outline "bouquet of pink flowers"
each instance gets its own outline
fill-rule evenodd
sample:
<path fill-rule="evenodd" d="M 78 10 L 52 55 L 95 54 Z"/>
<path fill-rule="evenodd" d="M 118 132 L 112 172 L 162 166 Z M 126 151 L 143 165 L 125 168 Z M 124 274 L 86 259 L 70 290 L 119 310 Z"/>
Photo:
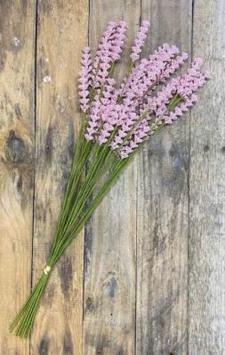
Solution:
<path fill-rule="evenodd" d="M 190 66 L 183 74 L 175 75 L 188 58 L 187 53 L 182 52 L 174 45 L 164 44 L 146 58 L 140 59 L 141 51 L 149 29 L 149 21 L 143 21 L 139 29 L 130 52 L 130 64 L 127 75 L 119 86 L 113 77 L 115 66 L 120 60 L 126 36 L 126 22 L 110 22 L 101 38 L 94 60 L 91 57 L 91 52 L 89 46 L 83 49 L 79 82 L 80 107 L 82 112 L 80 133 L 76 143 L 74 157 L 70 175 L 60 213 L 53 243 L 50 254 L 41 276 L 28 299 L 10 326 L 10 330 L 20 337 L 27 337 L 31 331 L 40 300 L 54 266 L 65 250 L 77 235 L 122 172 L 131 160 L 138 149 L 145 140 L 165 126 L 173 123 L 193 106 L 197 100 L 196 92 L 204 85 L 209 77 L 207 73 L 201 70 L 202 61 L 199 57 L 193 61 Z"/>

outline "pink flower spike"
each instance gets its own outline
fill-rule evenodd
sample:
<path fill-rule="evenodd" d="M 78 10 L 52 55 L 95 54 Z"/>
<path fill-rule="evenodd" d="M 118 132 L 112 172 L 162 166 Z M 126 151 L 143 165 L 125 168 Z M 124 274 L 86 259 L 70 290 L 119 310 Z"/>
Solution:
<path fill-rule="evenodd" d="M 126 30 L 126 23 L 122 21 L 118 23 L 114 22 L 110 22 L 107 27 L 105 32 L 104 32 L 97 50 L 96 56 L 94 64 L 94 87 L 98 89 L 102 87 L 107 79 L 109 74 L 109 70 L 113 62 L 119 60 L 123 49 Z"/>
<path fill-rule="evenodd" d="M 78 80 L 79 82 L 78 88 L 79 86 L 80 106 L 82 111 L 86 113 L 89 108 L 89 87 L 91 84 L 91 73 L 92 69 L 91 58 L 90 48 L 89 47 L 85 47 L 82 51 L 81 63 L 81 67 L 80 76 Z"/>
<path fill-rule="evenodd" d="M 150 25 L 150 22 L 148 21 L 142 21 L 141 26 L 140 26 L 135 38 L 134 43 L 133 47 L 132 45 L 132 50 L 130 56 L 130 57 L 133 63 L 139 60 L 142 48 L 143 48 L 145 39 L 146 39 L 149 29 Z"/>
<path fill-rule="evenodd" d="M 126 27 L 126 23 L 123 21 L 122 21 L 118 23 L 116 31 L 112 39 L 111 58 L 112 62 L 119 60 L 124 46 L 124 42 L 127 28 Z"/>

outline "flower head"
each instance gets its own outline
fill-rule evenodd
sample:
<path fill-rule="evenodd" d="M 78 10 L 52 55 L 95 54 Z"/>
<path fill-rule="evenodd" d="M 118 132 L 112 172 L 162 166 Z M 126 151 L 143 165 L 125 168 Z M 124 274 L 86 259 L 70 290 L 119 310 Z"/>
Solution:
<path fill-rule="evenodd" d="M 180 51 L 176 46 L 165 43 L 146 58 L 140 59 L 140 55 L 149 27 L 149 22 L 144 21 L 139 28 L 131 54 L 133 65 L 129 74 L 119 87 L 111 76 L 110 71 L 113 63 L 117 62 L 120 58 L 125 38 L 126 26 L 125 22 L 110 22 L 107 27 L 101 39 L 96 55 L 93 69 L 91 65 L 89 48 L 84 50 L 82 58 L 82 70 L 80 80 L 80 92 L 82 110 L 87 113 L 87 125 L 85 138 L 100 145 L 106 144 L 120 159 L 124 159 L 134 152 L 145 139 L 161 127 L 174 122 L 193 106 L 197 101 L 197 92 L 205 83 L 209 77 L 202 69 L 203 61 L 199 58 L 195 59 L 185 73 L 174 76 L 188 58 L 187 53 Z M 94 90 L 94 94 L 90 101 L 89 92 Z"/>
<path fill-rule="evenodd" d="M 201 58 L 197 58 L 192 62 L 191 66 L 186 73 L 173 79 L 164 87 L 158 92 L 157 96 L 153 97 L 149 97 L 147 106 L 153 113 L 157 117 L 162 121 L 168 124 L 170 124 L 187 111 L 197 102 L 197 97 L 196 92 L 205 84 L 208 79 L 208 75 L 200 70 L 203 62 Z"/>
<path fill-rule="evenodd" d="M 97 89 L 101 88 L 104 84 L 106 80 L 109 76 L 109 71 L 111 67 L 114 62 L 119 60 L 123 49 L 126 31 L 126 23 L 122 21 L 118 23 L 114 22 L 109 22 L 105 32 L 104 32 L 99 44 L 96 54 L 94 65 L 94 87 Z"/>
<path fill-rule="evenodd" d="M 132 50 L 130 56 L 132 62 L 137 62 L 135 61 L 139 60 L 142 48 L 144 46 L 144 42 L 147 36 L 149 30 L 150 24 L 150 22 L 148 21 L 142 21 L 141 25 L 136 35 L 136 37 L 134 41 L 134 45 L 132 46 Z"/>
<path fill-rule="evenodd" d="M 89 107 L 89 86 L 90 88 L 92 82 L 91 79 L 91 73 L 92 69 L 91 58 L 90 49 L 89 47 L 85 47 L 82 52 L 81 63 L 81 67 L 80 76 L 78 80 L 79 82 L 79 86 L 78 84 L 79 90 L 80 104 L 81 110 L 86 113 Z"/>

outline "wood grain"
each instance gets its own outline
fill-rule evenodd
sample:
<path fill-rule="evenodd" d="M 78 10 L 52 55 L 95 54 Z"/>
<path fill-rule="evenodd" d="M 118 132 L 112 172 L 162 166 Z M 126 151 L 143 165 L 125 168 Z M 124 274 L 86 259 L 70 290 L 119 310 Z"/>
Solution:
<path fill-rule="evenodd" d="M 192 112 L 191 137 L 190 214 L 190 224 L 189 263 L 190 271 L 189 294 L 189 353 L 195 355 L 224 354 L 225 348 L 225 280 L 224 276 L 225 246 L 225 184 L 224 180 L 225 172 L 225 147 L 224 103 L 225 93 L 224 81 L 225 61 L 225 42 L 223 31 L 225 24 L 225 5 L 223 1 L 200 1 L 195 1 L 194 16 L 194 38 L 193 47 L 195 56 L 203 56 L 206 62 L 206 67 L 211 71 L 212 79 L 203 91 L 198 105 Z"/>
<path fill-rule="evenodd" d="M 1 237 L 0 260 L 0 287 L 1 291 L 0 304 L 0 353 L 12 355 L 17 354 L 28 354 L 29 348 L 29 341 L 25 343 L 10 335 L 8 330 L 9 325 L 22 303 L 30 292 L 30 274 L 32 242 L 33 182 L 33 126 L 34 122 L 33 107 L 33 91 L 34 79 L 32 74 L 34 63 L 34 26 L 35 10 L 31 1 L 0 1 L 0 8 L 0 137 L 0 223 Z"/>
<path fill-rule="evenodd" d="M 81 49 L 87 40 L 88 5 L 86 0 L 52 1 L 43 1 L 39 1 L 38 12 L 37 63 L 37 108 L 36 131 L 36 157 L 35 190 L 34 239 L 33 255 L 34 283 L 45 264 L 55 229 L 60 206 L 63 196 L 65 186 L 70 168 L 76 134 L 79 123 L 80 116 L 78 112 L 77 97 L 77 81 Z M 82 296 L 83 274 L 83 238 L 81 234 L 64 255 L 53 272 L 37 317 L 31 339 L 31 354 L 82 354 Z"/>
<path fill-rule="evenodd" d="M 136 179 L 137 163 L 133 163 L 98 209 L 86 229 L 85 246 L 85 278 L 84 301 L 84 343 L 83 354 L 134 354 L 135 342 L 135 300 L 136 278 L 135 269 L 136 247 Z M 96 47 L 97 42 L 108 21 L 113 20 L 126 20 L 129 31 L 129 38 L 128 43 L 130 44 L 139 21 L 140 11 L 140 2 L 135 0 L 129 1 L 97 0 L 90 2 L 90 45 Z M 119 79 L 124 71 L 123 66 L 117 74 Z"/>
<path fill-rule="evenodd" d="M 137 250 L 137 281 L 136 354 L 149 355 L 187 354 L 187 285 L 188 263 L 188 132 L 188 124 L 187 118 L 164 130 L 144 145 L 143 152 L 139 155 L 138 178 Z M 148 51 L 165 42 L 172 43 L 189 52 L 191 47 L 191 1 L 174 1 L 142 0 L 142 18 L 151 20 L 151 35 L 148 44 Z"/>
<path fill-rule="evenodd" d="M 32 234 L 33 188 L 32 182 L 33 178 L 33 127 L 34 123 L 33 104 L 33 91 L 34 79 L 32 74 L 34 63 L 34 26 L 35 10 L 31 2 L 16 1 L 16 3 L 0 1 L 0 8 L 0 137 L 0 223 L 1 237 L 0 260 L 0 287 L 1 291 L 0 324 L 0 354 L 28 354 L 29 342 L 23 343 L 8 334 L 9 323 L 13 318 L 21 305 L 30 292 L 30 273 Z"/>

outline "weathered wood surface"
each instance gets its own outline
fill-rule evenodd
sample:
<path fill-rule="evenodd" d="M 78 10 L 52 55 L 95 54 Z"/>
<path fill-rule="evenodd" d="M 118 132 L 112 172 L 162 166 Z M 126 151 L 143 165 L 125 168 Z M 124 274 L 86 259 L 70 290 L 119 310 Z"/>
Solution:
<path fill-rule="evenodd" d="M 33 166 L 32 162 L 33 156 L 34 98 L 34 51 L 35 9 L 32 2 L 18 1 L 0 1 L 0 132 L 0 233 L 1 237 L 0 260 L 0 354 L 12 355 L 17 354 L 29 355 L 29 342 L 22 342 L 14 337 L 9 336 L 8 327 L 13 313 L 17 312 L 19 306 L 30 293 L 31 275 L 32 235 L 33 195 Z"/>
<path fill-rule="evenodd" d="M 137 164 L 134 162 L 125 173 L 115 187 L 105 199 L 86 228 L 85 245 L 84 322 L 84 354 L 135 354 L 135 311 L 136 277 L 136 204 Z M 108 21 L 125 19 L 129 27 L 128 40 L 129 44 L 139 23 L 140 13 L 140 0 L 124 1 L 117 1 L 116 7 L 114 0 L 99 0 L 90 2 L 90 45 L 96 47 L 99 37 Z M 120 77 L 126 68 L 121 68 L 121 72 L 116 74 Z"/>
<path fill-rule="evenodd" d="M 225 60 L 225 41 L 223 33 L 225 26 L 225 1 L 206 1 L 200 0 L 195 2 L 194 15 L 194 30 L 193 43 L 194 55 L 204 56 L 212 76 L 212 80 L 202 94 L 200 103 L 192 112 L 191 130 L 190 191 L 190 224 L 189 257 L 189 353 L 201 355 L 216 354 L 225 354 L 225 280 L 224 276 L 225 250 L 225 158 L 225 126 L 224 122 L 225 116 L 225 89 L 224 82 Z"/>
<path fill-rule="evenodd" d="M 224 161 L 225 131 L 224 127 L 225 95 L 223 80 L 225 67 L 224 39 L 225 9 L 224 0 L 117 0 L 68 0 L 0 1 L 0 217 L 1 237 L 0 260 L 0 354 L 9 355 L 45 354 L 170 355 L 225 355 L 225 304 L 224 257 L 225 213 Z M 79 68 L 80 49 L 88 42 L 94 48 L 108 20 L 126 20 L 129 27 L 128 40 L 130 44 L 141 18 L 150 20 L 153 26 L 144 52 L 148 52 L 163 42 L 175 43 L 195 55 L 204 57 L 214 78 L 201 95 L 200 102 L 191 115 L 191 120 L 187 117 L 145 144 L 143 149 L 95 214 L 79 237 L 62 258 L 53 272 L 39 311 L 31 338 L 26 342 L 8 334 L 8 324 L 30 291 L 44 265 L 55 229 L 58 212 L 71 162 L 72 150 L 79 124 L 76 79 Z M 126 69 L 123 65 L 117 74 L 119 79 Z"/>
<path fill-rule="evenodd" d="M 33 253 L 33 282 L 39 276 L 45 264 L 55 229 L 60 206 L 70 166 L 79 118 L 77 100 L 76 79 L 78 75 L 81 48 L 85 45 L 87 38 L 88 5 L 86 0 L 72 1 L 43 1 L 38 2 L 37 16 L 37 68 L 36 93 L 37 97 L 36 106 L 36 135 L 35 186 Z M 71 354 L 75 348 L 77 354 L 81 354 L 82 334 L 83 246 L 83 235 L 80 235 L 67 251 L 58 264 L 55 271 L 52 275 L 49 285 L 38 314 L 36 321 L 39 326 L 34 328 L 31 339 L 31 354 Z"/>
<path fill-rule="evenodd" d="M 166 355 L 170 353 L 182 355 L 187 353 L 187 334 L 188 248 L 188 131 L 189 123 L 188 119 L 184 119 L 173 126 L 167 128 L 145 145 L 143 150 L 139 157 L 138 175 L 137 218 L 137 313 L 136 317 L 137 323 L 136 354 L 159 354 Z M 183 50 L 190 52 L 191 47 L 192 1 L 174 1 L 142 0 L 142 17 L 150 19 L 152 25 L 147 48 L 152 50 L 164 42 L 175 43 Z"/>

